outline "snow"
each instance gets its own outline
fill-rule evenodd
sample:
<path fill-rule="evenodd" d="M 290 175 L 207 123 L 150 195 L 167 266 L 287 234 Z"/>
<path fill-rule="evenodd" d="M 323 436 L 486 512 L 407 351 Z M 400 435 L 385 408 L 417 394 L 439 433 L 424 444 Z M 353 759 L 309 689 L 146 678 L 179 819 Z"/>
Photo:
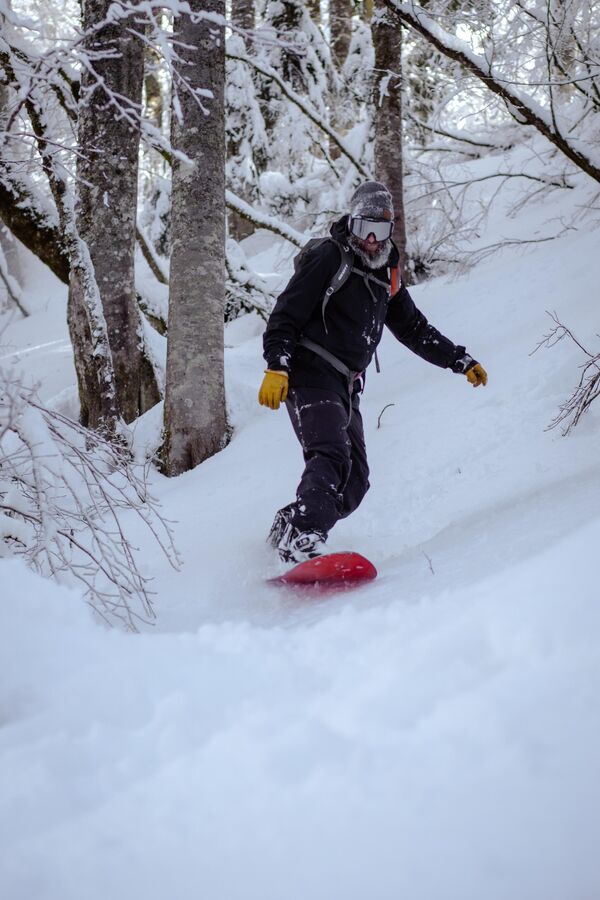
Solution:
<path fill-rule="evenodd" d="M 226 330 L 227 390 L 234 438 L 223 452 L 178 479 L 153 478 L 185 564 L 179 573 L 168 568 L 139 530 L 140 564 L 154 579 L 158 625 L 135 637 L 100 627 L 77 593 L 33 575 L 17 560 L 3 559 L 0 613 L 0 893 L 11 900 L 165 899 L 255 900 L 397 900 L 590 900 L 600 895 L 597 841 L 600 741 L 597 548 L 600 540 L 600 408 L 592 407 L 568 439 L 545 428 L 577 383 L 581 354 L 570 342 L 531 354 L 551 325 L 545 310 L 555 310 L 584 344 L 597 349 L 598 232 L 588 222 L 548 243 L 505 249 L 458 279 L 434 279 L 410 291 L 431 322 L 480 360 L 489 373 L 488 387 L 473 390 L 464 378 L 427 365 L 386 336 L 380 350 L 381 376 L 370 370 L 363 404 L 372 486 L 361 508 L 332 532 L 331 549 L 357 549 L 376 562 L 378 580 L 351 592 L 318 597 L 265 585 L 277 567 L 263 541 L 274 511 L 292 498 L 302 459 L 285 414 L 261 409 L 255 400 L 263 368 L 259 317 L 236 320 Z M 54 406 L 74 384 L 64 316 L 64 290 L 55 286 L 52 301 L 24 321 L 11 320 L 1 336 L 18 370 L 40 383 L 42 399 Z M 292 247 L 263 233 L 244 244 L 257 269 L 273 280 L 290 272 Z M 527 208 L 518 233 L 542 232 L 581 200 L 566 190 Z M 153 445 L 161 422 L 156 409 L 135 428 L 138 453 Z M 492 215 L 481 240 L 486 246 L 509 234 L 509 215 Z"/>

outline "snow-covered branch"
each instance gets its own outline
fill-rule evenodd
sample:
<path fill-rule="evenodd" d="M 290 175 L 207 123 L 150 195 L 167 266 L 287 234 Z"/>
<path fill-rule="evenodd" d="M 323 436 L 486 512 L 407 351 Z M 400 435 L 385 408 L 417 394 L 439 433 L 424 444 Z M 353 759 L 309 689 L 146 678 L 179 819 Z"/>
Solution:
<path fill-rule="evenodd" d="M 306 243 L 306 238 L 302 233 L 284 223 L 270 215 L 260 212 L 228 190 L 226 192 L 226 203 L 228 207 L 236 212 L 243 218 L 254 224 L 258 228 L 265 228 L 284 238 L 296 246 L 300 248 Z"/>
<path fill-rule="evenodd" d="M 600 182 L 600 158 L 590 144 L 586 144 L 553 117 L 552 112 L 536 101 L 533 96 L 520 90 L 495 66 L 493 55 L 489 58 L 485 55 L 474 52 L 468 43 L 443 28 L 429 15 L 429 11 L 412 2 L 402 2 L 398 0 L 384 0 L 386 6 L 397 15 L 400 22 L 411 27 L 445 56 L 458 62 L 485 84 L 488 89 L 504 101 L 520 122 L 532 126 L 543 135 L 580 169 L 596 181 Z"/>
<path fill-rule="evenodd" d="M 67 284 L 69 276 L 69 261 L 60 228 L 50 220 L 45 211 L 40 209 L 33 193 L 26 190 L 22 183 L 17 183 L 15 179 L 9 177 L 0 168 L 0 217 L 11 233 L 48 266 L 61 281 Z"/>
<path fill-rule="evenodd" d="M 162 264 L 151 244 L 146 238 L 140 226 L 136 227 L 136 240 L 148 265 L 158 282 L 164 285 L 168 285 L 168 278 L 162 268 Z"/>
<path fill-rule="evenodd" d="M 342 138 L 332 129 L 318 112 L 273 69 L 264 65 L 249 57 L 228 52 L 227 58 L 242 62 L 256 71 L 264 78 L 276 84 L 287 99 L 300 109 L 307 118 L 323 132 L 327 135 L 332 144 L 336 146 L 341 154 L 345 156 L 363 177 L 367 179 L 371 177 L 367 169 L 355 156 Z"/>
<path fill-rule="evenodd" d="M 275 297 L 265 280 L 251 270 L 247 263 L 241 246 L 234 241 L 230 239 L 227 245 L 226 261 L 227 283 L 225 321 L 238 317 L 242 312 L 255 312 L 262 318 L 266 320 L 271 310 Z"/>

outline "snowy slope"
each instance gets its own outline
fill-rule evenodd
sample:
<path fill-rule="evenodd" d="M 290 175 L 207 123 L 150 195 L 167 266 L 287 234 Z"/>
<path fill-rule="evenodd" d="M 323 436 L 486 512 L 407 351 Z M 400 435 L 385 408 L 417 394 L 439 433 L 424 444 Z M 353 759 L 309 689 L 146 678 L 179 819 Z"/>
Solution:
<path fill-rule="evenodd" d="M 179 574 L 167 568 L 143 542 L 144 565 L 155 577 L 159 622 L 154 631 L 134 637 L 103 630 L 93 623 L 76 595 L 27 573 L 17 561 L 2 561 L 0 738 L 1 820 L 0 892 L 13 900 L 208 898 L 430 900 L 595 900 L 600 894 L 596 846 L 600 747 L 597 549 L 600 538 L 600 408 L 592 410 L 569 438 L 543 430 L 577 382 L 581 357 L 569 343 L 530 354 L 551 324 L 544 311 L 555 310 L 585 344 L 598 347 L 599 232 L 587 227 L 526 250 L 508 249 L 455 281 L 437 279 L 413 289 L 416 302 L 439 328 L 481 360 L 491 376 L 487 389 L 472 390 L 465 379 L 427 365 L 387 337 L 381 349 L 382 375 L 370 372 L 363 405 L 373 484 L 362 507 L 332 534 L 332 548 L 358 548 L 376 561 L 381 577 L 361 590 L 324 598 L 301 597 L 264 585 L 276 566 L 263 542 L 274 510 L 291 498 L 302 460 L 285 415 L 258 408 L 255 397 L 262 370 L 259 325 L 249 318 L 228 328 L 227 379 L 235 436 L 226 450 L 189 474 L 156 484 L 185 562 Z M 43 340 L 67 347 L 64 326 L 44 323 L 42 312 L 5 330 L 26 370 L 42 378 L 46 401 L 57 402 L 72 388 L 70 360 L 46 380 Z M 543 228 L 566 212 L 550 203 L 527 212 Z M 511 222 L 496 216 L 484 240 L 491 244 Z"/>

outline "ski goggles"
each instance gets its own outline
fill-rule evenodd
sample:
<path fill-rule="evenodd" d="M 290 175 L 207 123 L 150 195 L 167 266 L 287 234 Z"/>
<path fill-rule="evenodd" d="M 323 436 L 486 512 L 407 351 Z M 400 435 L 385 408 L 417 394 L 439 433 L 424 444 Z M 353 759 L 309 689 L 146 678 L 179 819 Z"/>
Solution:
<path fill-rule="evenodd" d="M 366 240 L 371 233 L 377 242 L 382 242 L 390 238 L 395 224 L 391 221 L 377 220 L 358 217 L 351 217 L 349 227 L 352 234 L 362 240 Z"/>

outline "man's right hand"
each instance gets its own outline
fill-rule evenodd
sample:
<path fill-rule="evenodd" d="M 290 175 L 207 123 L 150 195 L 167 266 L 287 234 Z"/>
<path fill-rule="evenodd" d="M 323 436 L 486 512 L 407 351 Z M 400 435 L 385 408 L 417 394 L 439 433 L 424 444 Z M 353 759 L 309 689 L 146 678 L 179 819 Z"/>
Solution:
<path fill-rule="evenodd" d="M 266 370 L 265 375 L 260 388 L 258 397 L 259 403 L 272 409 L 277 410 L 282 402 L 285 402 L 288 392 L 288 374 L 284 371 Z"/>

